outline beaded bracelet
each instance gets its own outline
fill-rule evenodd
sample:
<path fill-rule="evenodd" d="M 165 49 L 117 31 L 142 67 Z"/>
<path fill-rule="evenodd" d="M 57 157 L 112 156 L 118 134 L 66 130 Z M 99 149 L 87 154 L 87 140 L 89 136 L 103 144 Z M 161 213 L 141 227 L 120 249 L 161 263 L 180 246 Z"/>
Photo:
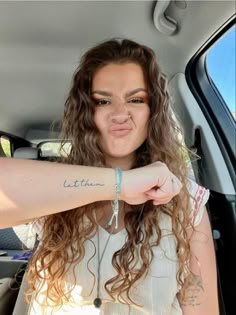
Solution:
<path fill-rule="evenodd" d="M 115 218 L 115 229 L 119 228 L 118 227 L 118 223 L 119 205 L 119 200 L 121 188 L 122 176 L 122 170 L 119 168 L 115 168 L 116 176 L 115 193 L 115 199 L 113 202 L 113 213 L 111 218 L 108 224 L 110 226 L 111 226 L 114 218 Z"/>

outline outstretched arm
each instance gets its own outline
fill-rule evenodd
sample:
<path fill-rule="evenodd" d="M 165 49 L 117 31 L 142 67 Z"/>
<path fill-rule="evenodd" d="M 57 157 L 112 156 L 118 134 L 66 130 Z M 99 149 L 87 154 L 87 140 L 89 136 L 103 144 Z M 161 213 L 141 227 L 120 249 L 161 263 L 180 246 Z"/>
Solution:
<path fill-rule="evenodd" d="M 3 228 L 28 222 L 35 218 L 71 209 L 100 200 L 110 200 L 114 199 L 115 173 L 113 169 L 70 165 L 47 162 L 14 159 L 0 158 L 0 228 Z"/>
<path fill-rule="evenodd" d="M 184 300 L 180 299 L 180 304 L 184 315 L 208 315 L 210 314 L 219 315 L 217 288 L 217 279 L 215 255 L 211 229 L 207 212 L 205 208 L 203 217 L 200 223 L 196 228 L 196 229 L 191 236 L 191 244 L 192 258 L 190 262 L 190 269 L 193 273 L 187 277 L 184 284 L 185 294 Z"/>
<path fill-rule="evenodd" d="M 2 158 L 0 158 L 0 228 L 17 225 L 31 221 L 32 219 L 75 208 L 98 201 L 105 200 L 114 200 L 115 196 L 115 171 L 111 168 L 89 167 L 85 166 L 36 161 Z M 179 193 L 182 186 L 178 179 L 169 170 L 165 164 L 160 162 L 156 162 L 140 168 L 124 171 L 121 186 L 121 192 L 120 199 L 130 204 L 140 204 L 150 200 L 159 204 L 166 203 Z"/>

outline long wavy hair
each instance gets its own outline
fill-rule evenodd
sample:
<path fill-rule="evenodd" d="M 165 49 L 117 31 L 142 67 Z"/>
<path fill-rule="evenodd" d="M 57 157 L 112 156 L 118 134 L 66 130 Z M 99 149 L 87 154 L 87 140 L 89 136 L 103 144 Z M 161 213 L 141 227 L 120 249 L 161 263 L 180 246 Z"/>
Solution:
<path fill-rule="evenodd" d="M 132 299 L 130 292 L 134 283 L 147 274 L 153 257 L 153 246 L 159 246 L 162 235 L 159 223 L 159 214 L 164 213 L 170 217 L 172 222 L 172 231 L 176 241 L 176 248 L 179 270 L 176 276 L 178 284 L 182 285 L 187 263 L 190 257 L 190 246 L 186 228 L 190 225 L 189 205 L 190 197 L 187 187 L 187 158 L 188 152 L 180 135 L 184 133 L 177 123 L 170 106 L 170 99 L 167 88 L 167 77 L 161 70 L 153 50 L 145 46 L 126 39 L 112 39 L 101 43 L 92 48 L 83 55 L 79 66 L 75 72 L 71 89 L 65 104 L 61 132 L 62 143 L 61 150 L 70 139 L 71 143 L 71 150 L 66 156 L 62 155 L 58 162 L 61 163 L 102 167 L 106 166 L 104 155 L 98 144 L 98 131 L 93 120 L 95 105 L 91 96 L 91 86 L 94 74 L 99 69 L 111 63 L 118 64 L 135 63 L 142 67 L 148 89 L 150 112 L 150 118 L 147 137 L 143 144 L 136 150 L 136 158 L 132 168 L 140 167 L 158 161 L 165 163 L 172 172 L 179 178 L 183 185 L 182 191 L 166 205 L 154 206 L 151 201 L 141 205 L 132 205 L 124 218 L 125 228 L 127 232 L 127 239 L 122 248 L 115 252 L 111 262 L 116 271 L 116 276 L 106 282 L 105 289 L 112 298 L 128 304 L 135 303 Z M 94 217 L 94 209 L 101 207 L 104 203 L 98 202 L 63 212 L 50 215 L 44 218 L 43 233 L 39 247 L 32 257 L 29 266 L 29 279 L 30 287 L 29 294 L 38 295 L 38 288 L 36 283 L 45 280 L 47 284 L 47 298 L 56 306 L 62 305 L 65 301 L 69 303 L 71 290 L 65 290 L 65 277 L 69 267 L 73 264 L 79 264 L 85 255 L 85 241 L 91 239 L 97 231 L 97 224 Z M 139 262 L 137 266 L 137 247 L 139 247 Z M 150 242 L 155 235 L 155 242 Z"/>

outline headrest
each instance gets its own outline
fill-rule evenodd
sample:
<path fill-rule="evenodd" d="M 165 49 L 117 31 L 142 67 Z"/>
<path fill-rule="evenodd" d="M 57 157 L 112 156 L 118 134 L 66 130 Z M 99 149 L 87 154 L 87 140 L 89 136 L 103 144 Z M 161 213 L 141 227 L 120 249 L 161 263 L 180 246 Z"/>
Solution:
<path fill-rule="evenodd" d="M 36 148 L 28 147 L 20 147 L 22 148 L 17 148 L 14 153 L 14 158 L 23 159 L 29 159 L 36 160 L 40 159 L 40 154 L 41 150 Z"/>

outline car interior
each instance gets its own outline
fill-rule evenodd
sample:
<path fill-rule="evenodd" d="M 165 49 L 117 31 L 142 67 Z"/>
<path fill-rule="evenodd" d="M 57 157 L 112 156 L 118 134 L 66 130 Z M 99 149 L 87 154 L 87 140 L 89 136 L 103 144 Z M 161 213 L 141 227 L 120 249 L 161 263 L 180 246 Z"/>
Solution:
<path fill-rule="evenodd" d="M 185 134 L 184 140 L 189 149 L 193 149 L 202 158 L 192 164 L 196 181 L 210 190 L 210 197 L 207 207 L 211 223 L 218 269 L 218 292 L 221 315 L 235 315 L 236 285 L 236 250 L 235 167 L 236 163 L 235 150 L 236 128 L 234 119 L 208 73 L 206 65 L 208 51 L 235 26 L 235 1 L 226 1 L 158 0 L 159 1 L 0 1 L 0 157 L 51 161 L 55 161 L 60 154 L 58 150 L 60 142 L 60 124 L 63 114 L 64 105 L 71 83 L 73 74 L 83 53 L 99 42 L 112 38 L 127 38 L 151 47 L 155 52 L 162 70 L 167 74 L 173 112 L 184 128 Z M 37 236 L 33 233 L 31 223 L 0 230 L 0 315 L 24 315 L 17 312 L 17 303 L 25 303 L 19 290 L 24 272 L 27 267 L 28 253 L 32 254 L 37 242 Z M 70 150 L 70 138 L 66 149 Z"/>

